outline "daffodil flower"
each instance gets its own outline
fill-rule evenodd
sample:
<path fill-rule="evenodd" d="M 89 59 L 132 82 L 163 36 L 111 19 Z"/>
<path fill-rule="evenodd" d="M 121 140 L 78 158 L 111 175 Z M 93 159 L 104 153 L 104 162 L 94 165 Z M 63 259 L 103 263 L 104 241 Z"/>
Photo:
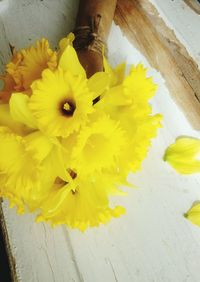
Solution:
<path fill-rule="evenodd" d="M 78 137 L 77 143 L 72 152 L 72 156 L 74 167 L 76 167 L 77 171 L 83 174 L 89 174 L 96 170 L 100 171 L 104 168 L 108 168 L 112 167 L 116 165 L 116 161 L 120 155 L 120 153 L 127 141 L 125 136 L 125 132 L 120 128 L 118 123 L 112 120 L 106 116 L 101 116 L 101 118 L 94 122 L 90 122 L 88 126 L 83 127 Z"/>
<path fill-rule="evenodd" d="M 41 212 L 39 216 L 37 217 L 37 221 L 49 221 L 53 225 L 61 224 L 65 224 L 73 228 L 77 228 L 83 231 L 89 227 L 99 226 L 102 222 L 104 224 L 111 220 L 114 217 L 118 217 L 124 213 L 125 209 L 121 206 L 117 206 L 113 208 L 109 207 L 109 200 L 106 188 L 108 185 L 109 181 L 106 183 L 107 180 L 106 175 L 103 179 L 100 174 L 96 179 L 92 181 L 88 179 L 79 179 L 79 177 L 75 178 L 73 184 L 65 184 L 62 188 L 58 189 L 54 189 L 50 195 L 42 201 L 40 208 Z"/>
<path fill-rule="evenodd" d="M 31 46 L 30 48 L 24 49 L 18 52 L 14 51 L 13 57 L 10 63 L 6 67 L 6 74 L 0 78 L 4 81 L 4 87 L 2 91 L 0 91 L 0 100 L 3 100 L 4 102 L 8 102 L 10 98 L 12 93 L 21 91 L 25 91 L 27 94 L 30 93 L 30 87 L 33 81 L 40 78 L 43 70 L 47 68 L 52 70 L 56 68 L 57 64 L 57 53 L 50 48 L 48 40 L 43 38 L 41 41 L 37 41 L 35 46 Z"/>

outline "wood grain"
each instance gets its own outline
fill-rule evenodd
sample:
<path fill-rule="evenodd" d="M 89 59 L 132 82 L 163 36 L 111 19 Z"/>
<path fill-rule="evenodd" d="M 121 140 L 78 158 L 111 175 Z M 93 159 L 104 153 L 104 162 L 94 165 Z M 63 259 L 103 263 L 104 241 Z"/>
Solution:
<path fill-rule="evenodd" d="M 173 31 L 168 28 L 164 22 L 159 16 L 158 13 L 152 4 L 145 0 L 137 1 L 139 0 L 118 0 L 115 16 L 115 21 L 120 27 L 133 45 L 137 47 L 144 55 L 152 66 L 160 72 L 164 78 L 167 86 L 176 102 L 180 105 L 186 115 L 191 122 L 195 129 L 200 129 L 200 72 L 197 65 L 188 53 L 183 45 L 177 39 Z"/>
<path fill-rule="evenodd" d="M 184 0 L 185 3 L 190 7 L 198 14 L 200 15 L 200 5 L 198 1 L 199 0 Z"/>

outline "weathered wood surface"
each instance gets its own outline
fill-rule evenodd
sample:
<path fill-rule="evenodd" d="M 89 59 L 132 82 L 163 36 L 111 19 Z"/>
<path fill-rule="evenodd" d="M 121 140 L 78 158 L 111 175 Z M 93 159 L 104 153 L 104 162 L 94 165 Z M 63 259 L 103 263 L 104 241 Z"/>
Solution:
<path fill-rule="evenodd" d="M 162 19 L 153 5 L 147 0 L 125 0 L 127 1 L 119 0 L 115 16 L 115 22 L 119 24 L 124 33 L 134 45 L 142 52 L 149 62 L 151 66 L 157 69 L 162 75 L 173 98 L 180 106 L 194 127 L 199 130 L 200 128 L 200 72 L 198 68 L 198 55 L 197 50 L 200 50 L 200 32 L 196 24 L 200 25 L 200 20 L 198 14 L 198 23 L 194 15 L 194 23 L 189 16 L 190 22 L 187 21 L 187 17 L 182 13 L 183 18 L 179 25 L 175 20 L 174 24 L 180 32 L 182 21 L 184 20 L 186 23 L 182 25 L 182 29 L 185 30 L 186 26 L 190 24 L 195 29 L 192 33 L 192 41 L 189 42 L 191 35 L 189 36 L 187 44 L 188 45 L 195 43 L 197 44 L 195 50 L 190 54 L 196 56 L 195 62 L 191 57 L 188 52 L 185 47 L 176 37 L 173 30 L 170 30 Z M 157 3 L 162 3 L 161 8 L 165 9 L 162 4 L 170 1 L 154 1 Z M 189 15 L 190 15 L 190 8 L 186 7 Z M 177 8 L 177 15 L 178 17 L 180 12 Z M 170 5 L 171 9 L 173 9 L 173 4 Z M 170 18 L 170 9 L 169 11 L 168 13 Z"/>
<path fill-rule="evenodd" d="M 162 159 L 165 148 L 179 135 L 188 135 L 200 137 L 199 133 L 193 129 L 171 97 L 159 72 L 149 67 L 149 74 L 153 76 L 159 87 L 156 97 L 152 103 L 155 112 L 162 112 L 164 116 L 163 126 L 149 153 L 148 157 L 144 162 L 142 171 L 134 175 L 130 175 L 130 181 L 136 184 L 139 189 L 129 190 L 129 196 L 124 198 L 120 201 L 127 207 L 127 214 L 120 219 L 114 220 L 107 226 L 89 230 L 83 234 L 75 230 L 70 230 L 64 227 L 53 229 L 44 223 L 36 224 L 32 215 L 18 216 L 14 210 L 10 210 L 6 202 L 3 203 L 3 212 L 11 250 L 15 263 L 16 276 L 18 281 L 27 282 L 64 282 L 68 281 L 105 282 L 147 282 L 151 281 L 160 282 L 199 282 L 200 248 L 200 229 L 190 224 L 183 216 L 184 212 L 188 209 L 195 200 L 200 200 L 200 175 L 186 176 L 177 175 Z M 29 0 L 2 0 L 0 4 L 0 53 L 1 71 L 10 56 L 9 43 L 19 48 L 26 46 L 42 36 L 49 38 L 53 46 L 56 46 L 58 40 L 73 28 L 78 1 L 70 0 Z M 132 46 L 122 34 L 119 28 L 113 25 L 109 40 L 109 59 L 114 65 L 124 60 L 129 64 L 141 62 L 148 66 L 148 62 L 141 52 L 143 52 L 142 45 L 137 46 L 138 50 Z"/>

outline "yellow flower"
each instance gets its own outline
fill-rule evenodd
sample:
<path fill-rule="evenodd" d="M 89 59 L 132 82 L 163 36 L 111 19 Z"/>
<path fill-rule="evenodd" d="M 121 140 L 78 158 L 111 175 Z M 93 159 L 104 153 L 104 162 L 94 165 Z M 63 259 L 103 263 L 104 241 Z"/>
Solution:
<path fill-rule="evenodd" d="M 125 134 L 116 121 L 111 120 L 109 117 L 102 115 L 100 116 L 102 117 L 93 122 L 89 122 L 87 126 L 83 127 L 78 136 L 78 140 L 72 152 L 73 167 L 77 169 L 78 173 L 89 174 L 96 170 L 101 170 L 104 168 L 108 168 L 112 167 L 116 165 L 116 161 L 119 157 L 121 151 L 126 144 Z"/>
<path fill-rule="evenodd" d="M 50 49 L 48 41 L 45 38 L 40 41 L 36 41 L 36 47 L 32 46 L 30 48 L 24 49 L 18 52 L 14 51 L 14 53 L 11 62 L 7 64 L 6 69 L 6 74 L 0 78 L 4 80 L 5 85 L 3 89 L 0 93 L 0 97 L 3 101 L 7 102 L 13 92 L 25 91 L 28 95 L 30 91 L 30 86 L 33 81 L 40 78 L 43 70 L 47 68 L 51 69 L 55 69 L 57 65 L 57 56 L 56 52 L 55 52 Z"/>
<path fill-rule="evenodd" d="M 130 127 L 130 131 L 126 131 L 126 135 L 128 139 L 128 143 L 129 145 L 125 147 L 125 149 L 121 152 L 119 161 L 119 165 L 121 173 L 127 175 L 130 171 L 135 172 L 140 169 L 143 161 L 147 155 L 149 148 L 151 144 L 151 139 L 156 137 L 158 128 L 162 126 L 160 125 L 161 117 L 159 114 L 154 116 L 148 116 L 144 119 L 138 120 L 133 118 L 131 123 L 131 119 L 129 120 L 130 126 L 132 123 L 132 130 Z M 128 121 L 125 122 L 128 124 Z"/>
<path fill-rule="evenodd" d="M 113 217 L 118 217 L 125 212 L 124 207 L 117 206 L 113 208 L 109 207 L 109 201 L 106 189 L 106 177 L 100 176 L 96 178 L 95 177 L 87 179 L 79 179 L 78 177 L 73 180 L 74 183 L 63 183 L 58 189 L 58 183 L 55 188 L 41 204 L 40 208 L 41 212 L 36 221 L 48 221 L 52 223 L 52 225 L 65 224 L 72 228 L 77 228 L 82 231 L 89 227 L 99 226 L 101 223 L 105 224 Z"/>
<path fill-rule="evenodd" d="M 186 218 L 194 224 L 200 226 L 200 203 L 195 203 L 191 208 L 185 215 Z"/>
<path fill-rule="evenodd" d="M 25 147 L 25 143 L 24 139 L 20 136 L 13 133 L 7 128 L 1 127 L 0 130 L 0 166 L 1 190 L 1 194 L 5 195 L 4 194 L 4 190 L 7 194 L 9 192 L 14 195 L 15 193 L 19 193 L 19 199 L 22 195 L 26 198 L 27 191 L 34 185 L 37 186 L 38 174 L 38 169 L 37 171 L 38 166 L 36 161 L 29 152 L 26 153 Z"/>
<path fill-rule="evenodd" d="M 45 132 L 52 136 L 61 136 L 66 137 L 73 132 L 80 129 L 80 126 L 86 122 L 89 114 L 93 111 L 92 102 L 93 98 L 91 92 L 89 92 L 87 85 L 87 80 L 80 76 L 75 76 L 70 73 L 59 68 L 59 69 L 53 72 L 49 70 L 45 70 L 43 73 L 42 79 L 33 83 L 32 88 L 33 93 L 30 99 L 29 105 L 32 112 L 37 121 L 39 128 Z"/>
<path fill-rule="evenodd" d="M 125 195 L 117 186 L 126 184 L 127 173 L 138 169 L 147 153 L 151 140 L 156 134 L 157 129 L 160 125 L 160 115 L 152 116 L 152 109 L 148 102 L 155 92 L 156 88 L 151 78 L 147 77 L 146 71 L 142 65 L 132 67 L 129 74 L 125 77 L 125 63 L 112 69 L 104 57 L 104 72 L 98 72 L 88 79 L 73 46 L 74 35 L 70 34 L 60 41 L 58 53 L 52 51 L 44 38 L 35 46 L 14 53 L 11 63 L 7 65 L 3 89 L 0 94 L 0 196 L 9 199 L 11 206 L 16 206 L 20 214 L 26 210 L 37 212 L 37 221 L 49 221 L 52 225 L 63 224 L 82 230 L 108 222 L 113 217 L 117 217 L 124 213 L 124 208 L 119 206 L 110 207 L 109 197 L 115 195 Z"/>
<path fill-rule="evenodd" d="M 151 113 L 151 108 L 148 103 L 148 100 L 154 95 L 157 88 L 150 77 L 147 77 L 146 70 L 140 63 L 137 67 L 132 66 L 129 75 L 125 78 L 121 84 L 115 86 L 110 88 L 104 95 L 102 101 L 104 107 L 105 104 L 107 110 L 114 113 L 119 111 L 119 107 L 131 107 L 134 115 L 135 111 L 141 115 L 145 115 Z"/>
<path fill-rule="evenodd" d="M 155 93 L 156 87 L 151 78 L 148 78 L 146 74 L 146 69 L 141 65 L 131 68 L 130 73 L 124 80 L 122 84 L 112 87 L 104 93 L 99 102 L 95 104 L 95 110 L 105 112 L 113 119 L 119 122 L 120 127 L 124 130 L 128 140 L 127 145 L 121 152 L 118 165 L 121 175 L 127 175 L 129 171 L 135 171 L 141 168 L 142 160 L 146 157 L 152 138 L 156 136 L 157 130 L 160 127 L 161 115 L 151 116 L 152 111 L 148 101 Z"/>
<path fill-rule="evenodd" d="M 168 162 L 176 171 L 182 174 L 187 174 L 196 173 L 200 172 L 200 161 L 198 158 L 200 154 L 200 140 L 198 139 L 187 137 L 179 137 L 181 138 L 177 138 L 175 143 L 170 145 L 167 149 L 164 156 L 164 160 Z"/>
<path fill-rule="evenodd" d="M 67 181 L 70 177 L 64 167 L 64 163 L 62 160 L 62 152 L 61 148 L 57 143 L 57 139 L 49 138 L 37 131 L 29 134 L 23 137 L 13 133 L 9 129 L 4 127 L 0 127 L 0 185 L 1 183 L 0 195 L 10 200 L 12 206 L 17 204 L 17 208 L 22 212 L 26 206 L 31 210 L 37 209 L 40 202 L 47 195 L 53 184 L 57 176 L 61 177 Z"/>

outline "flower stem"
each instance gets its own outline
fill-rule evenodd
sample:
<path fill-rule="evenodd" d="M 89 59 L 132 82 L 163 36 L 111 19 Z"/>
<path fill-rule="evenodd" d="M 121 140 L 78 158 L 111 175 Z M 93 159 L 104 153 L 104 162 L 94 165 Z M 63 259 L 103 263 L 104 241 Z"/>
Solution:
<path fill-rule="evenodd" d="M 106 49 L 106 43 L 114 15 L 115 10 L 116 6 L 117 0 L 80 0 L 79 8 L 76 23 L 76 27 L 74 32 L 76 37 L 74 44 L 78 54 L 80 62 L 85 69 L 88 77 L 92 76 L 95 73 L 103 70 L 103 60 L 102 51 Z"/>

